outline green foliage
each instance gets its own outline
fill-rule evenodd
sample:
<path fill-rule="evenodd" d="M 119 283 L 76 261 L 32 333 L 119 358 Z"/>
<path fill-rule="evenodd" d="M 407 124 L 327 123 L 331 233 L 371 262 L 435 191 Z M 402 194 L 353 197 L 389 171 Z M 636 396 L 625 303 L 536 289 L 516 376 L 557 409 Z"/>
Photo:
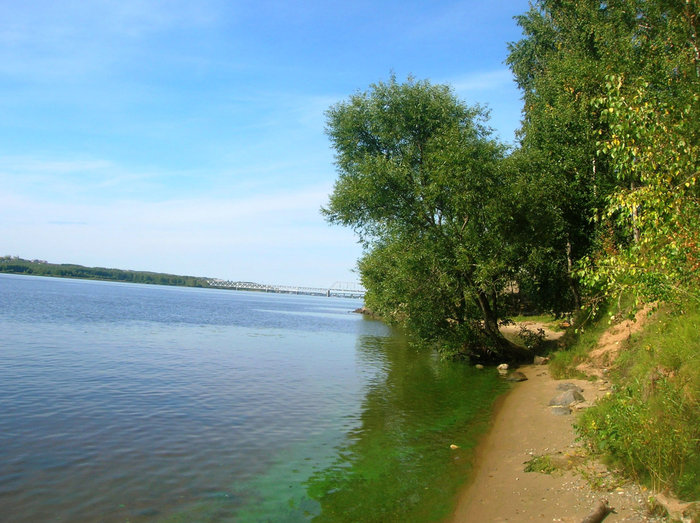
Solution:
<path fill-rule="evenodd" d="M 591 322 L 576 321 L 577 333 L 565 335 L 570 347 L 553 355 L 549 365 L 555 377 L 573 376 L 608 324 L 605 306 L 621 295 L 632 296 L 633 307 L 653 300 L 672 302 L 692 312 L 668 321 L 657 335 L 646 335 L 646 345 L 636 341 L 619 359 L 617 385 L 620 391 L 586 412 L 579 429 L 584 437 L 640 478 L 646 478 L 656 487 L 670 487 L 687 498 L 697 498 L 700 466 L 698 393 L 700 384 L 697 308 L 700 301 L 700 191 L 698 182 L 699 106 L 698 2 L 627 1 L 585 2 L 539 0 L 519 19 L 525 38 L 511 46 L 508 61 L 524 94 L 524 120 L 521 132 L 522 152 L 536 168 L 536 176 L 552 189 L 562 222 L 557 225 L 570 245 L 569 262 L 587 294 L 587 307 L 580 312 L 591 315 Z"/>
<path fill-rule="evenodd" d="M 697 180 L 700 169 L 700 124 L 700 96 L 697 90 L 700 84 L 697 80 L 685 82 L 696 88 L 684 97 L 680 93 L 674 101 L 667 101 L 646 81 L 627 86 L 621 76 L 608 76 L 606 83 L 607 94 L 595 101 L 610 130 L 609 138 L 599 141 L 600 154 L 608 156 L 618 178 L 625 183 L 609 196 L 604 218 L 618 231 L 618 238 L 606 237 L 601 249 L 595 256 L 585 259 L 581 273 L 584 283 L 610 296 L 633 288 L 641 302 L 656 300 L 686 299 L 689 295 L 700 302 L 700 185 Z"/>
<path fill-rule="evenodd" d="M 485 126 L 486 113 L 458 101 L 449 87 L 410 79 L 401 85 L 393 77 L 329 109 L 327 132 L 335 149 L 339 176 L 325 213 L 329 221 L 354 228 L 367 248 L 359 266 L 370 307 L 389 321 L 404 325 L 423 339 L 436 342 L 450 355 L 495 355 L 513 350 L 498 333 L 498 322 L 509 315 L 506 304 L 559 312 L 580 309 L 582 285 L 589 309 L 622 293 L 635 295 L 635 304 L 652 300 L 700 299 L 700 185 L 698 181 L 699 106 L 698 0 L 675 2 L 624 0 L 589 2 L 538 0 L 518 19 L 524 38 L 509 45 L 508 62 L 524 95 L 524 116 L 519 149 L 508 156 L 503 146 L 492 140 Z M 571 368 L 585 353 L 555 357 L 554 367 Z M 517 300 L 507 296 L 503 289 L 518 287 Z"/>
<path fill-rule="evenodd" d="M 588 376 L 576 370 L 577 365 L 584 362 L 588 359 L 588 353 L 597 346 L 599 338 L 610 325 L 610 317 L 614 310 L 620 310 L 607 302 L 604 306 L 598 307 L 587 306 L 579 311 L 574 320 L 574 327 L 568 329 L 562 340 L 563 348 L 550 356 L 549 369 L 553 377 L 557 379 L 576 378 L 584 379 Z"/>
<path fill-rule="evenodd" d="M 521 325 L 519 328 L 518 336 L 522 341 L 525 347 L 530 350 L 536 350 L 540 348 L 543 344 L 545 339 L 545 331 L 541 328 L 534 331 L 526 327 Z"/>
<path fill-rule="evenodd" d="M 698 432 L 697 427 L 698 418 L 682 400 L 676 387 L 662 381 L 653 402 L 645 401 L 639 391 L 633 388 L 622 391 L 600 402 L 595 409 L 585 413 L 579 423 L 578 428 L 580 435 L 594 441 L 597 449 L 611 455 L 639 479 L 649 481 L 654 489 L 674 488 L 681 496 L 692 497 L 698 494 L 696 487 L 699 477 L 700 462 L 697 445 Z"/>
<path fill-rule="evenodd" d="M 44 276 L 101 280 L 151 284 L 196 287 L 209 287 L 208 279 L 205 278 L 139 271 L 130 271 L 117 269 L 96 267 L 87 267 L 71 264 L 53 264 L 42 261 L 30 261 L 15 257 L 5 256 L 0 259 L 0 272 Z"/>
<path fill-rule="evenodd" d="M 510 45 L 509 63 L 524 94 L 524 120 L 521 132 L 522 153 L 538 161 L 541 180 L 552 180 L 562 198 L 557 199 L 570 249 L 569 262 L 581 262 L 582 269 L 578 275 L 589 290 L 609 297 L 634 288 L 641 300 L 670 299 L 696 292 L 700 270 L 698 239 L 700 208 L 697 183 L 700 56 L 698 52 L 698 1 L 676 2 L 618 0 L 607 2 L 539 1 L 517 19 L 524 32 L 524 39 Z"/>
<path fill-rule="evenodd" d="M 500 335 L 497 327 L 502 290 L 514 279 L 522 254 L 517 238 L 509 229 L 512 216 L 509 211 L 512 185 L 503 160 L 504 148 L 492 139 L 483 124 L 486 114 L 478 107 L 468 107 L 457 99 L 449 87 L 411 80 L 401 85 L 392 77 L 389 82 L 372 85 L 369 91 L 357 94 L 329 109 L 327 131 L 335 150 L 339 176 L 327 207 L 323 211 L 330 222 L 352 227 L 363 239 L 366 250 L 359 267 L 363 283 L 368 291 L 366 299 L 369 307 L 391 321 L 401 323 L 424 339 L 440 340 L 448 345 L 463 344 L 462 352 L 485 355 L 519 350 Z"/>
<path fill-rule="evenodd" d="M 530 161 L 529 186 L 540 187 L 544 193 L 539 200 L 550 215 L 549 221 L 556 238 L 533 250 L 535 267 L 545 268 L 544 277 L 536 278 L 537 282 L 547 282 L 524 290 L 539 297 L 541 303 L 546 296 L 556 310 L 570 310 L 580 305 L 580 294 L 573 270 L 579 260 L 594 249 L 596 225 L 592 220 L 603 206 L 606 196 L 614 187 L 606 160 L 596 155 L 596 140 L 600 139 L 600 125 L 598 115 L 591 107 L 591 100 L 600 95 L 600 87 L 606 69 L 620 66 L 629 44 L 626 40 L 635 15 L 618 10 L 619 2 L 594 3 L 588 2 L 554 2 L 543 0 L 533 3 L 530 11 L 516 18 L 524 33 L 520 41 L 510 44 L 507 62 L 523 92 L 524 103 L 520 153 Z M 567 289 L 570 296 L 558 303 L 556 299 L 562 295 L 561 289 Z"/>
<path fill-rule="evenodd" d="M 671 488 L 684 499 L 697 499 L 700 494 L 700 380 L 700 308 L 691 305 L 685 312 L 664 312 L 653 327 L 634 339 L 629 350 L 625 351 L 617 362 L 614 371 L 616 391 L 585 412 L 577 426 L 578 433 L 591 443 L 593 447 L 609 456 L 642 481 L 648 481 L 654 489 Z"/>
<path fill-rule="evenodd" d="M 505 159 L 504 171 L 508 172 L 510 185 L 506 212 L 504 218 L 504 230 L 516 254 L 513 258 L 517 259 L 518 269 L 513 278 L 518 285 L 518 300 L 530 310 L 547 310 L 559 313 L 577 308 L 578 292 L 570 270 L 570 257 L 573 247 L 572 238 L 577 234 L 569 223 L 565 210 L 561 204 L 569 200 L 567 185 L 550 172 L 542 157 L 533 150 L 520 149 Z"/>

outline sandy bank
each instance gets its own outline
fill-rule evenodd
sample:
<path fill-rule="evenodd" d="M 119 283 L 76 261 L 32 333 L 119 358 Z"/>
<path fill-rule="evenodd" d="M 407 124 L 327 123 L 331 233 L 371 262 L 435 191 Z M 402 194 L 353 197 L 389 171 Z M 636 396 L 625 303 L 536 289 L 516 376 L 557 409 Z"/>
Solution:
<path fill-rule="evenodd" d="M 656 520 L 645 515 L 647 494 L 632 484 L 619 485 L 595 462 L 583 462 L 582 450 L 576 442 L 573 426 L 576 415 L 561 416 L 553 414 L 548 406 L 550 400 L 560 392 L 557 387 L 561 382 L 551 378 L 546 366 L 528 366 L 520 369 L 529 379 L 517 384 L 501 403 L 494 418 L 491 429 L 479 448 L 473 482 L 461 493 L 451 522 L 510 522 L 543 521 L 579 522 L 589 514 L 600 499 L 607 499 L 616 512 L 605 518 L 606 523 Z M 524 471 L 526 462 L 539 455 L 552 455 L 560 470 L 552 474 Z M 565 380 L 581 387 L 587 404 L 606 392 L 604 383 L 579 380 Z M 593 490 L 593 483 L 606 485 L 603 490 Z"/>

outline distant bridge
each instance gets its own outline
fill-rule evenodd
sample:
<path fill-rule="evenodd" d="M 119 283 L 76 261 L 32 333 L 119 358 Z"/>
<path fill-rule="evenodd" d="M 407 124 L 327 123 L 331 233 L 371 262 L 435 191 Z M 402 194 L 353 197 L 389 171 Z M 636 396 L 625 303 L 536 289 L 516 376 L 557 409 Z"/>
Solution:
<path fill-rule="evenodd" d="M 262 292 L 307 295 L 334 297 L 363 298 L 366 291 L 359 283 L 353 282 L 336 282 L 328 288 L 322 288 L 293 286 L 262 284 L 251 282 L 232 281 L 217 279 L 209 279 L 208 283 L 210 287 Z"/>

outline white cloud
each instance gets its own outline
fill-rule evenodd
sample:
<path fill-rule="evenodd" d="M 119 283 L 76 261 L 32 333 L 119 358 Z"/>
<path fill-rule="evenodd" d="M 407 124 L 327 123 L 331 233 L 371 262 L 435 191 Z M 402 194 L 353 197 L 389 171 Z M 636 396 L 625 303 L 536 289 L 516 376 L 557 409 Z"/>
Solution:
<path fill-rule="evenodd" d="M 118 201 L 101 205 L 89 204 L 76 205 L 41 202 L 26 196 L 4 194 L 0 196 L 0 235 L 5 253 L 54 261 L 242 279 L 288 284 L 325 285 L 338 280 L 356 279 L 350 272 L 361 250 L 348 230 L 328 226 L 317 211 L 326 200 L 330 187 L 315 186 L 288 193 L 278 193 L 231 200 L 212 198 L 180 199 L 161 202 Z"/>

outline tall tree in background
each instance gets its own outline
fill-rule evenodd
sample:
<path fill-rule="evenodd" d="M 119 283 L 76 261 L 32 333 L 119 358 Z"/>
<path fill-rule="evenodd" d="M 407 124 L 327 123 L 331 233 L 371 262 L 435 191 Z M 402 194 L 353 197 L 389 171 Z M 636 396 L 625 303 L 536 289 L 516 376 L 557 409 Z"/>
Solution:
<path fill-rule="evenodd" d="M 695 87 L 691 96 L 680 96 L 673 102 L 662 101 L 648 83 L 626 86 L 622 77 L 610 76 L 606 85 L 609 92 L 598 100 L 603 116 L 610 129 L 610 137 L 599 142 L 601 154 L 608 156 L 617 176 L 624 181 L 631 180 L 630 187 L 623 184 L 610 195 L 603 220 L 614 225 L 620 234 L 617 242 L 609 238 L 605 248 L 584 259 L 581 274 L 583 281 L 606 296 L 614 296 L 630 290 L 638 303 L 660 300 L 682 302 L 689 298 L 700 302 L 700 143 L 700 83 L 692 73 L 687 77 Z"/>
<path fill-rule="evenodd" d="M 693 193 L 697 169 L 697 101 L 698 85 L 697 0 L 614 0 L 606 1 L 540 0 L 525 14 L 517 18 L 525 38 L 511 45 L 508 61 L 524 94 L 524 120 L 521 132 L 522 154 L 539 161 L 538 176 L 552 187 L 566 225 L 568 265 L 585 260 L 584 283 L 594 287 L 605 280 L 604 288 L 614 279 L 620 289 L 625 278 L 629 287 L 635 273 L 644 272 L 648 281 L 658 281 L 664 258 L 657 259 L 655 275 L 641 269 L 640 260 L 664 244 L 670 249 L 664 259 L 685 260 L 685 271 L 691 267 L 692 254 L 681 254 L 661 238 L 674 232 L 654 217 L 664 215 L 666 224 L 692 223 Z M 683 244 L 688 253 L 695 241 L 690 227 Z M 660 196 L 683 193 L 687 196 L 682 203 Z M 630 270 L 612 270 L 616 266 L 626 265 Z M 658 285 L 655 291 L 646 296 L 661 296 Z M 627 252 L 626 262 L 616 254 Z"/>
<path fill-rule="evenodd" d="M 479 107 L 467 107 L 457 99 L 448 87 L 410 79 L 401 85 L 392 77 L 389 82 L 372 85 L 369 91 L 356 94 L 328 110 L 327 131 L 335 150 L 339 177 L 324 213 L 329 221 L 352 227 L 360 236 L 367 249 L 359 264 L 362 280 L 367 289 L 367 304 L 389 320 L 402 323 L 423 338 L 447 342 L 465 352 L 482 357 L 497 355 L 512 357 L 521 353 L 521 349 L 503 338 L 498 328 L 501 311 L 501 292 L 514 277 L 518 266 L 519 247 L 508 230 L 510 181 L 503 171 L 504 148 L 492 139 L 484 125 L 485 114 Z"/>
<path fill-rule="evenodd" d="M 550 193 L 549 200 L 558 206 L 563 222 L 561 241 L 553 256 L 566 266 L 569 274 L 569 287 L 574 307 L 579 304 L 577 284 L 573 272 L 576 262 L 591 250 L 594 227 L 591 218 L 604 203 L 605 196 L 610 190 L 606 177 L 607 165 L 595 155 L 600 121 L 591 110 L 590 102 L 599 92 L 599 85 L 605 74 L 600 68 L 600 56 L 607 53 L 606 46 L 615 38 L 610 34 L 600 34 L 601 28 L 596 22 L 597 11 L 593 2 L 539 1 L 526 14 L 516 17 L 524 35 L 523 39 L 509 46 L 510 52 L 507 61 L 523 94 L 524 104 L 520 154 L 530 159 L 533 183 L 542 184 Z"/>

